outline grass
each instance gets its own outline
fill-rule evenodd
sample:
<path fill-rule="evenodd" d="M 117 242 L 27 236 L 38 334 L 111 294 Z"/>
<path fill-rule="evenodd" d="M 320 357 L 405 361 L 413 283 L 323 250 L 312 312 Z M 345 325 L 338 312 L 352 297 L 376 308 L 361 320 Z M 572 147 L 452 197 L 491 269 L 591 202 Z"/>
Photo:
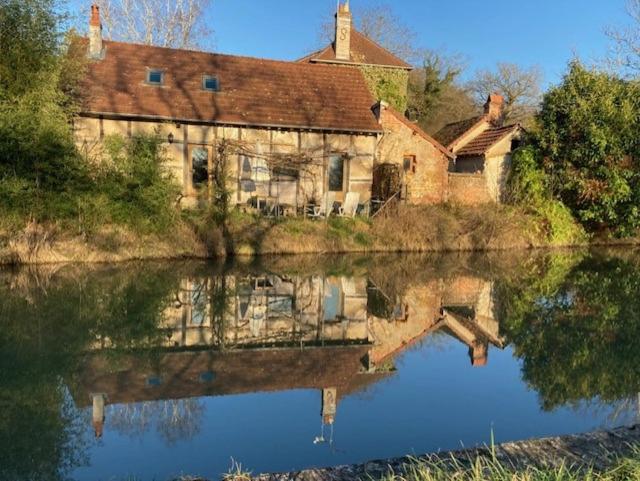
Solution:
<path fill-rule="evenodd" d="M 519 470 L 511 468 L 497 461 L 493 449 L 491 458 L 478 456 L 465 462 L 453 457 L 449 458 L 430 458 L 424 459 L 412 458 L 401 468 L 401 472 L 389 472 L 383 476 L 364 478 L 363 481 L 627 481 L 640 480 L 640 449 L 634 448 L 630 456 L 620 459 L 605 471 L 599 471 L 587 466 L 571 466 L 564 464 L 554 467 L 545 468 L 529 467 Z M 222 477 L 226 481 L 247 481 L 251 479 L 252 473 L 242 469 L 242 466 L 234 462 L 233 467 Z"/>
<path fill-rule="evenodd" d="M 498 462 L 495 458 L 478 457 L 465 464 L 454 458 L 431 460 L 412 459 L 403 469 L 403 473 L 390 473 L 381 478 L 381 481 L 609 481 L 640 480 L 640 450 L 635 449 L 631 457 L 621 459 L 609 469 L 601 472 L 585 466 L 569 466 L 563 463 L 556 467 L 544 468 L 530 467 L 520 470 L 516 470 Z"/>

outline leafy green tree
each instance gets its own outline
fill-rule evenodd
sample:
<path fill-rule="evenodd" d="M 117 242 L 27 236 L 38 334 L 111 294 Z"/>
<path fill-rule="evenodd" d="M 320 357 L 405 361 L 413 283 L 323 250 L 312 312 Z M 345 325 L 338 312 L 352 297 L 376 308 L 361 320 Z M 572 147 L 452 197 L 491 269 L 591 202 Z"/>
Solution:
<path fill-rule="evenodd" d="M 456 84 L 456 80 L 462 72 L 464 67 L 460 58 L 456 56 L 446 56 L 430 50 L 426 50 L 421 53 L 422 59 L 421 66 L 412 72 L 409 79 L 408 106 L 409 115 L 418 121 L 421 127 L 429 132 L 435 132 L 448 123 L 465 119 L 477 114 L 477 110 L 472 99 L 464 89 Z"/>
<path fill-rule="evenodd" d="M 561 84 L 548 92 L 544 97 L 541 111 L 538 116 L 537 143 L 544 161 L 545 172 L 549 174 L 552 191 L 568 206 L 579 221 L 592 231 L 607 230 L 618 236 L 629 236 L 634 234 L 640 225 L 640 144 L 638 133 L 640 126 L 640 88 L 637 83 L 629 82 L 606 73 L 588 69 L 578 62 L 573 61 Z"/>

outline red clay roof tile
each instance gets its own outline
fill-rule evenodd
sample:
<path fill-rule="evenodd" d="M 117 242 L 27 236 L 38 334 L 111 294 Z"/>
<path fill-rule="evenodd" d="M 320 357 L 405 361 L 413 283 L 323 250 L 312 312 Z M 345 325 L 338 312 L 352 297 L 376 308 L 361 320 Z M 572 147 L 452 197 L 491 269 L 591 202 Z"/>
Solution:
<path fill-rule="evenodd" d="M 410 70 L 412 66 L 399 58 L 370 39 L 363 34 L 352 28 L 351 33 L 351 61 L 341 61 L 336 59 L 336 54 L 333 42 L 319 51 L 310 54 L 297 61 L 302 63 L 315 62 L 328 62 L 361 64 L 385 66 Z"/>
<path fill-rule="evenodd" d="M 458 157 L 484 155 L 495 145 L 500 141 L 512 133 L 521 128 L 519 124 L 516 124 L 507 126 L 491 128 L 483 132 L 472 140 L 456 153 Z"/>
<path fill-rule="evenodd" d="M 374 102 L 361 73 L 357 70 L 326 65 L 322 66 L 157 47 L 109 41 L 105 41 L 106 52 L 104 60 L 90 63 L 85 81 L 86 97 L 83 114 L 113 114 L 125 116 L 163 118 L 175 120 L 238 125 L 285 127 L 358 132 L 381 132 L 371 108 Z M 145 84 L 147 68 L 164 70 L 163 86 L 152 86 Z M 202 89 L 202 75 L 217 76 L 221 91 L 213 93 Z"/>

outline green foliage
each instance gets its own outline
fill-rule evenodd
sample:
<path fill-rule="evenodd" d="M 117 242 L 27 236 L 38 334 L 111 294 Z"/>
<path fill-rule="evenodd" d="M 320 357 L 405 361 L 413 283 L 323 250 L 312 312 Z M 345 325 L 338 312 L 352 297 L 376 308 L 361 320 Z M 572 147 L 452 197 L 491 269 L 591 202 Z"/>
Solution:
<path fill-rule="evenodd" d="M 525 207 L 540 218 L 541 225 L 548 240 L 552 245 L 573 245 L 585 242 L 588 238 L 581 226 L 577 224 L 570 210 L 561 202 L 553 197 L 549 182 L 549 178 L 542 167 L 541 157 L 536 147 L 530 145 L 514 151 L 508 182 L 508 190 L 507 197 L 509 201 Z"/>
<path fill-rule="evenodd" d="M 166 153 L 158 135 L 147 136 L 139 135 L 128 139 L 116 136 L 105 139 L 105 147 L 109 157 L 109 161 L 102 163 L 96 183 L 103 197 L 110 201 L 108 218 L 112 223 L 133 225 L 144 231 L 161 231 L 170 227 L 177 218 L 177 212 L 173 204 L 179 192 L 179 188 L 165 168 L 166 160 Z"/>
<path fill-rule="evenodd" d="M 405 112 L 407 108 L 407 98 L 408 72 L 404 70 L 370 66 L 359 66 L 362 72 L 369 89 L 376 100 L 383 100 L 387 102 L 400 112 Z"/>
<path fill-rule="evenodd" d="M 553 191 L 571 210 L 578 220 L 590 230 L 608 230 L 620 237 L 633 235 L 640 226 L 640 146 L 637 133 L 640 128 L 640 88 L 638 84 L 617 78 L 607 73 L 587 69 L 577 62 L 573 62 L 561 85 L 552 89 L 545 95 L 538 121 L 537 143 L 544 161 L 543 165 Z"/>
<path fill-rule="evenodd" d="M 55 71 L 57 66 L 59 43 L 59 25 L 64 18 L 56 12 L 57 0 L 1 0 L 0 5 L 0 43 L 2 50 L 0 57 L 0 99 L 11 99 L 40 88 L 43 83 L 56 81 Z"/>
<path fill-rule="evenodd" d="M 19 230 L 29 222 L 57 224 L 88 235 L 105 223 L 125 225 L 142 232 L 159 232 L 171 226 L 176 216 L 173 203 L 178 191 L 163 167 L 165 156 L 159 140 L 152 136 L 107 141 L 108 159 L 84 159 L 77 150 L 72 129 L 72 121 L 80 100 L 80 82 L 86 66 L 86 48 L 72 32 L 64 38 L 59 34 L 63 17 L 56 12 L 57 4 L 55 0 L 6 0 L 0 3 L 0 43 L 3 53 L 0 57 L 0 217 L 3 228 Z"/>

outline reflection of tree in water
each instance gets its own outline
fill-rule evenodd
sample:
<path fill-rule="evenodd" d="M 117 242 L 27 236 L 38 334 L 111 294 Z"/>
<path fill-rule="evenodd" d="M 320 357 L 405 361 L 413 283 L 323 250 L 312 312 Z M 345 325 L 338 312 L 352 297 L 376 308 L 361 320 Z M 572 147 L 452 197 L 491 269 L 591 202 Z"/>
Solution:
<path fill-rule="evenodd" d="M 541 275 L 502 284 L 501 292 L 505 332 L 517 356 L 523 360 L 523 379 L 539 392 L 543 409 L 550 410 L 563 406 L 583 407 L 589 405 L 609 409 L 617 423 L 637 415 L 638 404 L 637 395 L 640 390 L 640 350 L 636 347 L 640 336 L 640 268 L 634 259 L 596 255 L 568 263 L 559 258 Z"/>
<path fill-rule="evenodd" d="M 142 437 L 150 430 L 155 428 L 165 441 L 171 445 L 177 442 L 191 439 L 199 433 L 205 406 L 200 399 L 191 398 L 185 399 L 153 401 L 129 404 L 123 404 L 108 406 L 106 410 L 106 418 L 109 425 L 119 433 L 132 437 Z"/>
<path fill-rule="evenodd" d="M 15 481 L 57 481 L 68 479 L 70 473 L 78 467 L 88 464 L 87 450 L 90 442 L 86 428 L 87 422 L 85 417 L 77 410 L 67 389 L 54 379 L 52 383 L 24 386 L 17 390 L 4 385 L 0 399 L 0 479 Z"/>

